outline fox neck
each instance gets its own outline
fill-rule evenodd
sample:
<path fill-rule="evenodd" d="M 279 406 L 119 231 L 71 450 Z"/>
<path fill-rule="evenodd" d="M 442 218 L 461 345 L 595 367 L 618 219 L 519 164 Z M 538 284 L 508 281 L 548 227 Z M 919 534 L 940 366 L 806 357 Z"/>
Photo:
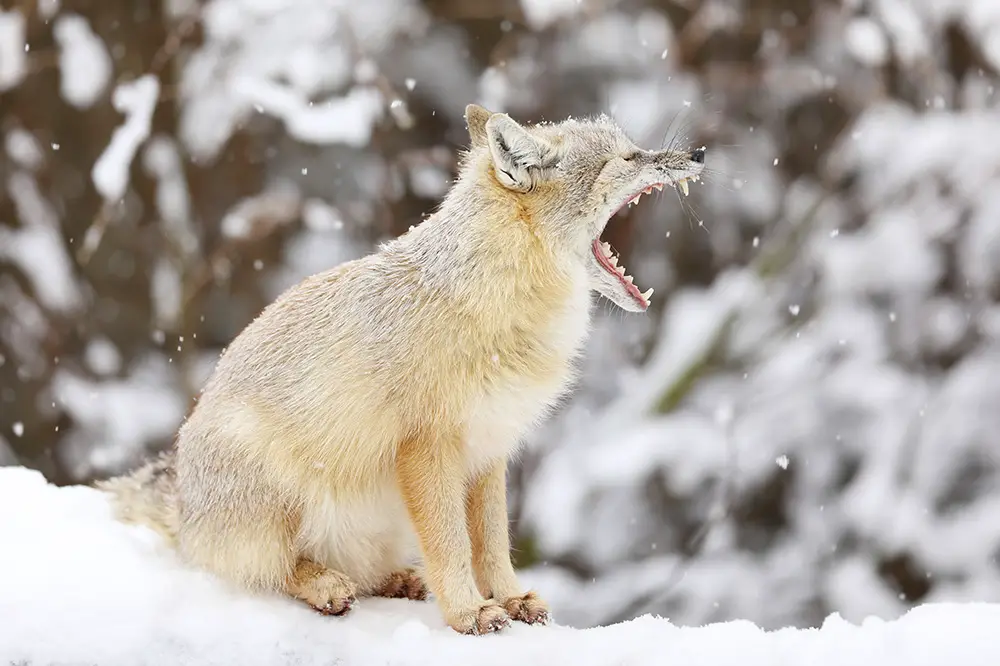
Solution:
<path fill-rule="evenodd" d="M 473 310 L 488 310 L 507 305 L 540 315 L 565 309 L 568 303 L 589 297 L 583 258 L 575 254 L 559 237 L 548 232 L 550 228 L 513 193 L 502 188 L 488 171 L 492 167 L 481 162 L 466 165 L 462 174 L 447 195 L 436 213 L 400 240 L 406 239 L 405 253 L 415 265 L 420 266 L 424 284 L 436 292 L 447 294 L 452 300 Z"/>

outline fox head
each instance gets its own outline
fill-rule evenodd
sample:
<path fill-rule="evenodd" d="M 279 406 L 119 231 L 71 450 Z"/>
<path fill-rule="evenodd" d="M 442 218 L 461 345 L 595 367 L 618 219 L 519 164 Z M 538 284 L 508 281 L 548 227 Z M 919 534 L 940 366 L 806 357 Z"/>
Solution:
<path fill-rule="evenodd" d="M 490 171 L 498 186 L 518 199 L 518 206 L 529 212 L 552 240 L 587 263 L 592 288 L 627 311 L 640 312 L 647 310 L 652 289 L 642 292 L 618 262 L 617 254 L 600 237 L 611 218 L 620 210 L 637 202 L 640 196 L 670 185 L 687 192 L 687 181 L 697 180 L 704 168 L 705 150 L 645 150 L 635 145 L 613 121 L 606 117 L 584 120 L 568 120 L 554 124 L 523 126 L 505 114 L 492 112 L 472 103 L 465 111 L 473 151 L 488 152 L 492 167 Z"/>

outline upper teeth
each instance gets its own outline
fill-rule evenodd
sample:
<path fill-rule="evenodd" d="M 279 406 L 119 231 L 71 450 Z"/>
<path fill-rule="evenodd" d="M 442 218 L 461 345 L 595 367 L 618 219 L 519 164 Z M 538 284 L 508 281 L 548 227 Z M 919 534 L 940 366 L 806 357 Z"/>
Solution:
<path fill-rule="evenodd" d="M 656 189 L 658 191 L 662 191 L 663 187 L 663 183 L 655 183 L 645 188 L 634 195 L 627 203 L 629 207 L 633 205 L 637 204 L 640 198 L 644 194 L 652 194 L 653 189 Z"/>
<path fill-rule="evenodd" d="M 696 182 L 699 180 L 699 176 L 695 175 L 677 180 L 676 184 L 679 188 L 686 196 L 689 195 L 689 191 L 688 182 Z"/>

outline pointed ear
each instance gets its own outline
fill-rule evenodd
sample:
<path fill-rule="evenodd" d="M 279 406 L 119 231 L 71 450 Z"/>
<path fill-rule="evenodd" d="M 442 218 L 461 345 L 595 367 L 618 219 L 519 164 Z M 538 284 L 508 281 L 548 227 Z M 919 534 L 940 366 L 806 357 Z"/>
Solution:
<path fill-rule="evenodd" d="M 472 147 L 480 147 L 485 146 L 487 142 L 485 125 L 493 113 L 481 106 L 474 104 L 467 104 L 465 111 L 465 117 L 471 141 Z"/>
<path fill-rule="evenodd" d="M 530 191 L 542 175 L 543 171 L 554 166 L 557 159 L 553 147 L 545 141 L 533 135 L 504 113 L 496 113 L 489 118 L 485 126 L 487 140 L 491 151 L 497 178 L 506 188 L 518 191 Z"/>

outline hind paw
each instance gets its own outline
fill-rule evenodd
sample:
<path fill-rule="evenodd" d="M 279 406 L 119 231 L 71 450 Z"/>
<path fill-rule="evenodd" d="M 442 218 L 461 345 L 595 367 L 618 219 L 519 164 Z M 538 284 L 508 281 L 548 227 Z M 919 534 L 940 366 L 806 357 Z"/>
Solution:
<path fill-rule="evenodd" d="M 404 598 L 414 600 L 423 600 L 427 598 L 428 591 L 424 582 L 413 568 L 410 568 L 395 572 L 378 588 L 374 591 L 373 595 L 391 598 Z"/>
<path fill-rule="evenodd" d="M 287 586 L 287 590 L 290 595 L 307 603 L 318 612 L 325 615 L 340 616 L 347 614 L 356 602 L 356 589 L 352 580 L 344 574 L 327 568 L 309 560 L 301 560 L 298 565 Z"/>

